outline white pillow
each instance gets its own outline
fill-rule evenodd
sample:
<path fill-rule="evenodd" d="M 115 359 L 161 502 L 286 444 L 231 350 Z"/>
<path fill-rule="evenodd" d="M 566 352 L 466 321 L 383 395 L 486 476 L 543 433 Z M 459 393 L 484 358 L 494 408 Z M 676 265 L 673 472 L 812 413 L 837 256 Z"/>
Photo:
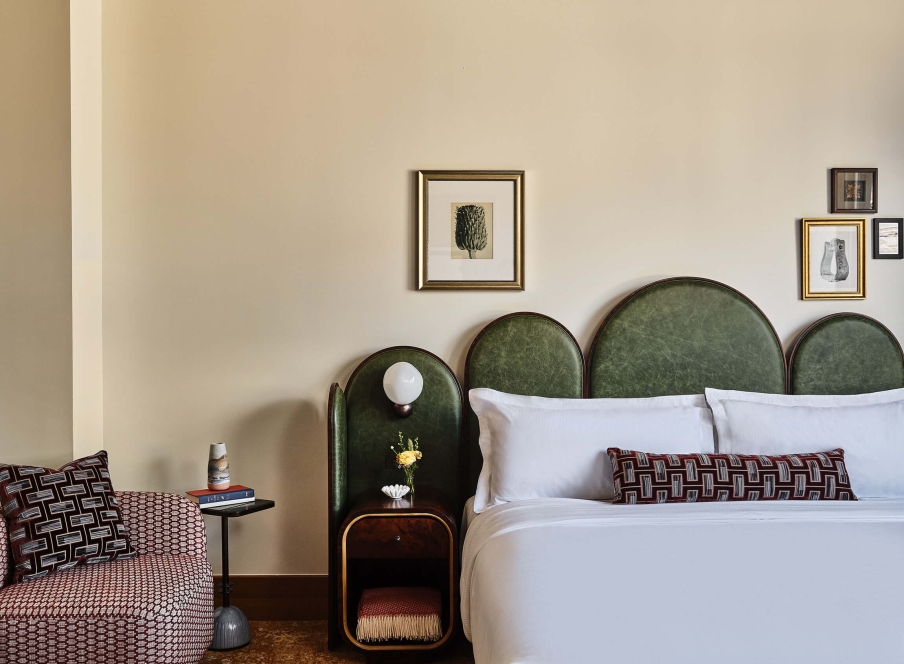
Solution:
<path fill-rule="evenodd" d="M 710 453 L 714 450 L 712 416 L 702 395 L 674 396 L 632 399 L 555 399 L 507 394 L 486 388 L 470 389 L 470 403 L 479 420 L 480 432 L 479 443 L 483 458 L 483 465 L 478 481 L 474 510 L 478 513 L 501 503 L 532 498 L 558 497 L 603 500 L 615 498 L 612 471 L 606 448 L 615 447 L 655 453 Z"/>
<path fill-rule="evenodd" d="M 721 390 L 706 388 L 706 397 L 714 416 L 718 453 L 770 455 L 819 452 L 842 448 L 853 491 L 858 498 L 881 497 L 904 497 L 904 389 L 857 395 L 777 395 Z"/>

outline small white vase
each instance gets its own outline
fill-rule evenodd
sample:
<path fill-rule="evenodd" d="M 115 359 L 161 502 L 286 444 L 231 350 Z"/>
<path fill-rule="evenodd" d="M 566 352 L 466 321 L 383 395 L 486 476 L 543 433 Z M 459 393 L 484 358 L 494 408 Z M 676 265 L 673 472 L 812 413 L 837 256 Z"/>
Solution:
<path fill-rule="evenodd" d="M 229 489 L 231 484 L 226 446 L 224 443 L 210 444 L 210 449 L 208 467 L 208 489 L 218 491 Z"/>

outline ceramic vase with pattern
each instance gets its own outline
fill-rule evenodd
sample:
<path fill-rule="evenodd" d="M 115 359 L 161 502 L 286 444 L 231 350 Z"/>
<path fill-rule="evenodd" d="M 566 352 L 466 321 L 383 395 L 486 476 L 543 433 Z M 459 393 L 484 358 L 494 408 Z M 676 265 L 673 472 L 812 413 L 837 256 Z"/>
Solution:
<path fill-rule="evenodd" d="M 208 467 L 208 489 L 218 491 L 230 489 L 231 483 L 226 447 L 224 443 L 210 444 L 210 449 Z"/>

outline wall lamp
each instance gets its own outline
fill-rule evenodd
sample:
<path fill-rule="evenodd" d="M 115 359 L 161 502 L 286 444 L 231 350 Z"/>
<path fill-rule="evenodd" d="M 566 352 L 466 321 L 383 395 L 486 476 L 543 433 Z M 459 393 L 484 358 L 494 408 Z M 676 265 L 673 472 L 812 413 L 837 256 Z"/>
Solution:
<path fill-rule="evenodd" d="M 387 396 L 394 405 L 394 411 L 399 418 L 408 418 L 412 412 L 412 404 L 421 394 L 423 387 L 423 379 L 421 373 L 411 364 L 407 362 L 399 362 L 390 366 L 386 371 L 383 378 L 383 387 Z"/>

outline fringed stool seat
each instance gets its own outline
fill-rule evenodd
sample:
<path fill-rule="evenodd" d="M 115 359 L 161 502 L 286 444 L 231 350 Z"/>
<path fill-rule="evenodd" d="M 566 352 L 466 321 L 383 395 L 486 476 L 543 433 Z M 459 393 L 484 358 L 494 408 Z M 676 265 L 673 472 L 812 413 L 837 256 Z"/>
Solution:
<path fill-rule="evenodd" d="M 442 608 L 441 596 L 438 589 L 423 587 L 386 587 L 364 590 L 359 603 L 356 636 L 358 641 L 363 642 L 394 640 L 408 640 L 430 642 L 439 640 L 443 635 L 441 622 Z"/>

